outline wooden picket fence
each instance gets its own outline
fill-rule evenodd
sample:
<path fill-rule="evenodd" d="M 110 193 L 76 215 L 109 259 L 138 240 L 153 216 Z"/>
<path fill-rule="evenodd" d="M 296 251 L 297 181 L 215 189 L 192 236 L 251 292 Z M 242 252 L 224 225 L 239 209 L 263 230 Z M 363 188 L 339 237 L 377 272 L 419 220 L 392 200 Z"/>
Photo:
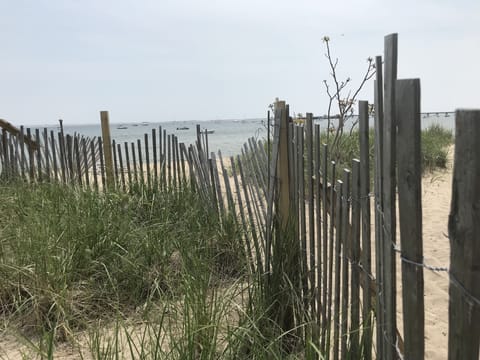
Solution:
<path fill-rule="evenodd" d="M 420 79 L 397 80 L 397 34 L 386 36 L 384 58 L 376 57 L 374 139 L 369 138 L 369 103 L 359 101 L 359 125 L 360 159 L 352 159 L 351 169 L 339 169 L 331 157 L 330 150 L 321 140 L 322 129 L 308 113 L 304 124 L 294 124 L 289 115 L 289 107 L 282 101 L 276 102 L 272 122 L 273 135 L 266 142 L 251 137 L 239 154 L 225 159 L 220 152 L 209 152 L 207 134 L 202 135 L 198 126 L 196 144 L 184 144 L 160 127 L 135 142 L 120 144 L 109 138 L 108 112 L 101 112 L 102 136 L 92 139 L 53 131 L 4 128 L 0 141 L 0 160 L 3 178 L 20 178 L 28 182 L 53 181 L 104 191 L 110 188 L 127 191 L 135 186 L 167 191 L 187 186 L 196 190 L 206 206 L 222 219 L 233 218 L 243 227 L 243 240 L 251 272 L 268 279 L 282 269 L 277 249 L 290 235 L 292 242 L 291 255 L 298 266 L 288 276 L 303 303 L 303 313 L 288 324 L 292 329 L 307 322 L 311 330 L 302 332 L 304 347 L 313 346 L 327 359 L 423 359 L 425 355 L 424 324 L 424 270 L 447 272 L 450 278 L 449 303 L 449 359 L 479 359 L 480 319 L 480 140 L 480 111 L 457 111 L 454 173 L 449 232 L 451 247 L 450 267 L 436 268 L 423 262 L 421 177 Z M 397 322 L 397 281 L 402 281 L 403 324 Z M 397 277 L 396 264 L 401 261 L 401 277 Z M 375 149 L 373 160 L 368 153 L 372 143 Z"/>

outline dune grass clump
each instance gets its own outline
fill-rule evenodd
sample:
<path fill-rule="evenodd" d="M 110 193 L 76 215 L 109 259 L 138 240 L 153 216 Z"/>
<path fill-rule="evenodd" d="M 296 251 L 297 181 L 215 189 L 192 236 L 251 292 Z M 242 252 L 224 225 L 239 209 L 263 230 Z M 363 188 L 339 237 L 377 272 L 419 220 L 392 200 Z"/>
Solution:
<path fill-rule="evenodd" d="M 422 131 L 422 168 L 424 172 L 430 171 L 430 172 L 436 169 L 444 169 L 447 167 L 448 153 L 448 146 L 453 143 L 453 135 L 452 131 L 443 128 L 437 124 L 433 124 L 426 129 Z"/>
<path fill-rule="evenodd" d="M 51 184 L 34 184 L 13 183 L 2 185 L 0 208 L 3 220 L 0 230 L 0 314 L 26 333 L 36 333 L 54 328 L 58 337 L 62 338 L 86 326 L 89 321 L 122 311 L 124 313 L 160 298 L 174 298 L 183 294 L 182 277 L 186 268 L 194 272 L 188 259 L 193 257 L 209 268 L 209 280 L 213 282 L 242 273 L 245 267 L 240 244 L 232 224 L 228 229 L 220 226 L 218 219 L 206 213 L 198 197 L 191 191 L 147 194 L 141 191 L 130 194 L 111 192 L 104 194 Z"/>
<path fill-rule="evenodd" d="M 448 152 L 448 148 L 453 142 L 453 133 L 437 124 L 434 124 L 421 131 L 421 156 L 422 172 L 425 173 L 433 171 L 437 169 L 445 169 L 447 166 Z M 335 160 L 337 169 L 351 168 L 351 159 L 360 158 L 360 154 L 359 131 L 354 129 L 352 132 L 345 132 L 338 140 L 337 146 L 332 150 L 332 146 L 335 136 L 331 134 L 327 137 L 326 133 L 321 133 L 321 142 L 329 145 L 329 161 Z M 371 179 L 373 180 L 374 158 L 374 153 L 375 149 L 374 144 L 374 130 L 370 128 L 369 137 L 369 150 Z"/>

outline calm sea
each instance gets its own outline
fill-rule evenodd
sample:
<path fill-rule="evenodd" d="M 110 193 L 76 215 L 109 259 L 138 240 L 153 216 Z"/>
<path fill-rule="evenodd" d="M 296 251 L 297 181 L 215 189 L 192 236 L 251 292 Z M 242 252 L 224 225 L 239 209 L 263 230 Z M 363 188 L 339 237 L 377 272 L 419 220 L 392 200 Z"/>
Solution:
<path fill-rule="evenodd" d="M 267 136 L 267 119 L 247 119 L 245 120 L 220 120 L 204 121 L 200 122 L 196 121 L 184 121 L 149 123 L 135 123 L 111 124 L 111 136 L 117 143 L 134 142 L 138 139 L 142 139 L 143 144 L 144 133 L 151 136 L 152 130 L 161 127 L 169 134 L 173 134 L 177 136 L 179 140 L 187 145 L 195 143 L 196 137 L 196 125 L 200 124 L 202 130 L 211 130 L 215 132 L 208 135 L 209 145 L 209 150 L 217 152 L 220 149 L 223 155 L 228 156 L 239 154 L 243 145 L 250 137 L 254 137 L 258 139 L 265 139 Z M 446 114 L 432 115 L 422 115 L 422 128 L 426 128 L 432 124 L 438 124 L 448 129 L 454 130 L 454 115 L 450 112 L 447 117 Z M 64 132 L 72 134 L 76 132 L 88 137 L 101 136 L 101 131 L 100 124 L 96 125 L 70 125 L 64 122 Z M 327 124 L 325 120 L 314 121 L 320 124 L 321 128 L 325 128 Z M 50 127 L 50 129 L 57 130 L 57 127 Z M 369 121 L 373 125 L 373 118 Z M 179 128 L 187 128 L 182 130 Z"/>

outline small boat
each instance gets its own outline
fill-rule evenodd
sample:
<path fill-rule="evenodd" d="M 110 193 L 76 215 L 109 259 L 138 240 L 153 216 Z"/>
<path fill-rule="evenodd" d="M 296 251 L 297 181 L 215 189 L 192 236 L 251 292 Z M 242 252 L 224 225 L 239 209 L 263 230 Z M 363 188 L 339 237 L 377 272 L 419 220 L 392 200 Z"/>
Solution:
<path fill-rule="evenodd" d="M 176 130 L 189 130 L 189 127 L 177 127 Z"/>
<path fill-rule="evenodd" d="M 119 126 L 118 125 L 117 129 L 122 129 L 120 130 L 127 129 L 128 129 L 128 127 L 123 125 Z"/>
<path fill-rule="evenodd" d="M 142 126 L 146 126 L 150 124 L 147 122 L 142 122 L 141 124 Z"/>
<path fill-rule="evenodd" d="M 203 132 L 206 134 L 212 134 L 216 131 L 214 130 L 204 130 Z"/>

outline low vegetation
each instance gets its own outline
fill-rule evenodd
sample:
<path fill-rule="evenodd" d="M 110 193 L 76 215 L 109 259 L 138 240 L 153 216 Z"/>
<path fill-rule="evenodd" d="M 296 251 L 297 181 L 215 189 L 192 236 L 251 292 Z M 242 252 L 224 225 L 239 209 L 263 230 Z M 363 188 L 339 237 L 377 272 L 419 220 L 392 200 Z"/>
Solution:
<path fill-rule="evenodd" d="M 421 131 L 421 142 L 422 170 L 424 174 L 439 169 L 445 169 L 447 166 L 447 162 L 449 147 L 453 142 L 453 131 L 447 130 L 439 125 L 434 124 Z M 349 133 L 344 133 L 338 141 L 337 151 L 329 154 L 329 159 L 336 162 L 337 169 L 351 168 L 351 159 L 360 158 L 359 131 L 355 130 Z M 370 159 L 370 167 L 371 173 L 373 176 L 374 162 L 374 131 L 372 128 L 369 133 L 370 145 L 369 151 Z M 327 137 L 327 133 L 321 133 L 321 142 L 330 145 L 334 141 L 333 136 Z"/>
<path fill-rule="evenodd" d="M 233 218 L 220 223 L 217 214 L 207 211 L 196 194 L 188 190 L 167 193 L 145 192 L 140 188 L 129 194 L 111 192 L 103 194 L 52 184 L 3 183 L 0 195 L 0 211 L 3 219 L 0 231 L 0 314 L 3 334 L 15 334 L 16 341 L 24 344 L 21 351 L 24 358 L 51 358 L 59 346 L 69 346 L 68 353 L 87 358 L 104 359 L 132 358 L 177 359 L 193 358 L 206 359 L 228 358 L 235 359 L 286 358 L 282 329 L 269 319 L 270 309 L 264 295 L 263 283 L 249 273 L 242 243 L 242 233 Z M 0 347 L 0 358 L 7 356 Z"/>

